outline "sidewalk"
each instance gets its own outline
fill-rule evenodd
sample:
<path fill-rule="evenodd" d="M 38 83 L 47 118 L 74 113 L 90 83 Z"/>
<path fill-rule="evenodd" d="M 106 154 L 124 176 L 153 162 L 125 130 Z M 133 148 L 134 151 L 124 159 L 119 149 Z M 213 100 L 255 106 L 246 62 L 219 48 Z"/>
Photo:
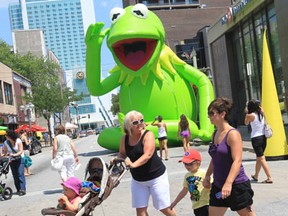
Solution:
<path fill-rule="evenodd" d="M 287 185 L 287 173 L 283 171 L 288 164 L 287 160 L 282 161 L 269 161 L 268 164 L 272 173 L 274 184 L 264 184 L 260 182 L 265 180 L 265 175 L 262 169 L 259 176 L 259 182 L 255 182 L 251 183 L 254 194 L 254 201 L 253 208 L 255 209 L 256 215 L 267 216 L 273 215 L 274 216 L 280 216 L 287 215 L 280 209 L 285 209 L 288 204 L 288 194 L 285 189 Z M 113 215 L 117 214 L 118 216 L 135 215 L 135 209 L 131 209 L 131 196 L 130 185 L 131 177 L 130 172 L 127 172 L 117 188 L 114 189 L 109 197 L 100 206 L 95 209 L 97 216 Z M 163 161 L 167 169 L 170 185 L 171 200 L 175 199 L 182 187 L 183 178 L 186 172 L 186 171 L 182 163 L 177 163 L 184 153 L 182 147 L 176 147 L 172 148 L 169 148 L 169 161 Z M 248 178 L 254 173 L 255 165 L 255 155 L 253 151 L 251 143 L 247 141 L 243 141 L 243 165 Z M 177 215 L 182 216 L 189 216 L 193 214 L 191 203 L 188 195 L 176 206 Z M 208 145 L 200 145 L 196 142 L 191 148 L 196 148 L 201 153 L 202 159 L 201 168 L 207 169 L 211 158 L 208 153 Z M 158 216 L 164 215 L 154 209 L 151 199 L 148 210 L 149 215 Z M 235 212 L 228 210 L 224 216 L 232 216 L 237 215 Z M 109 160 L 112 155 L 103 156 L 105 160 Z"/>

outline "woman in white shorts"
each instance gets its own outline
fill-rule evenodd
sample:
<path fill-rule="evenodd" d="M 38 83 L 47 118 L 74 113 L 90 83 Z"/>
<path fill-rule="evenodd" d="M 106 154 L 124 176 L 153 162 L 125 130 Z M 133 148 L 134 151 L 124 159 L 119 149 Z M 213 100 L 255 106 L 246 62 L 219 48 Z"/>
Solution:
<path fill-rule="evenodd" d="M 148 212 L 147 210 L 150 196 L 152 196 L 154 207 L 165 215 L 170 216 L 174 216 L 176 215 L 175 211 L 170 209 L 170 195 L 168 178 L 165 166 L 157 154 L 155 146 L 155 138 L 152 132 L 145 129 L 145 126 L 142 114 L 136 111 L 131 111 L 126 114 L 124 121 L 124 129 L 125 133 L 121 140 L 119 153 L 118 157 L 125 159 L 125 163 L 130 169 L 132 176 L 131 186 L 132 196 L 132 207 L 136 209 L 137 216 L 148 216 Z"/>

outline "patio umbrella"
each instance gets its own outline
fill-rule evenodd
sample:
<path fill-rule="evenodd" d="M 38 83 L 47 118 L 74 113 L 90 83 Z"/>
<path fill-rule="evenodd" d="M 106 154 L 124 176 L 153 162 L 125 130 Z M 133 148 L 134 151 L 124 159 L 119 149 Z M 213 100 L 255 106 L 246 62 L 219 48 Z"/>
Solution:
<path fill-rule="evenodd" d="M 74 129 L 78 128 L 78 126 L 70 123 L 68 121 L 65 125 L 65 129 Z"/>
<path fill-rule="evenodd" d="M 32 130 L 33 131 L 38 131 L 43 132 L 47 131 L 47 129 L 41 126 L 34 124 L 34 126 L 33 124 L 31 128 Z"/>
<path fill-rule="evenodd" d="M 28 131 L 26 132 L 30 131 L 29 126 L 30 125 L 22 125 L 16 129 L 15 132 L 18 133 L 23 130 Z"/>
<path fill-rule="evenodd" d="M 47 131 L 47 129 L 38 125 L 35 124 L 31 126 L 31 131 L 34 132 L 38 131 L 43 132 Z M 19 132 L 23 130 L 27 132 L 30 132 L 30 126 L 26 124 L 25 125 L 21 125 L 20 127 L 15 130 L 15 132 L 19 133 Z"/>

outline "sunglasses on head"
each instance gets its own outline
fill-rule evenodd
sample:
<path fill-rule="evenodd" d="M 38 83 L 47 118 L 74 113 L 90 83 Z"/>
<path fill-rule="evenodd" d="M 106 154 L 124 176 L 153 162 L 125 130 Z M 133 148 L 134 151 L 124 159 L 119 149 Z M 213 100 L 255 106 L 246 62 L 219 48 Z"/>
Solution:
<path fill-rule="evenodd" d="M 213 116 L 219 112 L 209 111 L 208 112 L 208 116 Z"/>
<path fill-rule="evenodd" d="M 131 124 L 135 126 L 139 124 L 143 124 L 144 120 L 142 119 L 133 121 L 132 122 Z"/>

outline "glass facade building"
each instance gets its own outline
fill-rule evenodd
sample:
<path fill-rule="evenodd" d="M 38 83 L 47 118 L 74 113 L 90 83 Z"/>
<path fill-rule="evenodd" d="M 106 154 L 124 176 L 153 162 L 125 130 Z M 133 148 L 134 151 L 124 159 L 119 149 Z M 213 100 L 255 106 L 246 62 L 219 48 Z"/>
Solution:
<path fill-rule="evenodd" d="M 84 13 L 83 14 L 83 9 L 88 7 L 82 4 L 86 4 L 93 5 L 93 1 L 67 0 L 21 0 L 20 3 L 9 4 L 9 9 L 10 19 L 12 30 L 23 29 L 42 29 L 44 32 L 46 46 L 55 53 L 59 60 L 63 69 L 68 70 L 75 68 L 83 67 L 85 64 L 85 59 L 86 49 L 84 39 L 86 29 L 88 25 L 94 21 L 95 23 L 94 7 Z M 90 13 L 91 18 L 85 19 L 81 18 Z M 90 23 L 84 23 L 85 21 L 90 19 Z"/>
<path fill-rule="evenodd" d="M 22 30 L 41 29 L 44 33 L 45 43 L 46 47 L 56 55 L 60 62 L 60 64 L 66 74 L 79 69 L 80 68 L 85 68 L 86 55 L 85 34 L 88 27 L 91 23 L 95 23 L 94 5 L 93 0 L 19 0 L 19 3 L 11 3 L 9 6 L 9 13 L 11 26 L 12 30 Z M 78 80 L 73 73 L 72 88 L 77 90 L 79 94 L 83 92 L 86 96 L 84 100 L 79 102 L 79 114 L 91 113 L 95 112 L 95 105 L 91 103 L 91 98 L 87 88 L 85 79 Z M 65 78 L 67 83 L 72 81 L 70 81 Z"/>

